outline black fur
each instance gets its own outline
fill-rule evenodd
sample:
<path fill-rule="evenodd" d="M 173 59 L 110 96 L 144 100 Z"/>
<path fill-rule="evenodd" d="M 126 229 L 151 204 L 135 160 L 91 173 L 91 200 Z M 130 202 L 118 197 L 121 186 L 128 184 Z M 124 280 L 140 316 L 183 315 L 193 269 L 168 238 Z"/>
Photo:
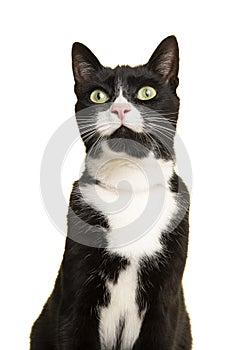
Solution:
<path fill-rule="evenodd" d="M 34 324 L 31 333 L 31 350 L 102 350 L 98 333 L 99 317 L 99 307 L 108 305 L 110 296 L 105 284 L 108 279 L 116 284 L 120 272 L 130 264 L 130 260 L 108 252 L 105 248 L 109 223 L 103 212 L 97 211 L 85 202 L 79 189 L 79 184 L 85 185 L 96 182 L 86 170 L 80 180 L 75 182 L 71 193 L 68 217 L 68 232 L 63 259 L 54 288 L 39 317 Z M 162 42 L 146 65 L 133 68 L 125 66 L 112 69 L 103 67 L 92 53 L 84 45 L 76 43 L 73 48 L 73 66 L 75 81 L 75 91 L 78 97 L 78 102 L 75 107 L 78 123 L 80 127 L 79 115 L 87 113 L 92 118 L 97 107 L 90 102 L 89 95 L 93 90 L 100 87 L 109 93 L 111 103 L 116 98 L 119 87 L 118 81 L 122 82 L 124 95 L 146 116 L 149 109 L 164 116 L 165 120 L 169 120 L 172 126 L 170 130 L 171 139 L 152 132 L 148 138 L 123 127 L 119 129 L 112 135 L 106 138 L 113 150 L 124 151 L 138 158 L 146 156 L 151 149 L 157 158 L 174 159 L 173 142 L 178 114 L 179 100 L 176 94 L 178 67 L 178 47 L 175 37 L 169 37 Z M 122 349 L 123 350 L 190 350 L 192 342 L 189 319 L 184 300 L 182 285 L 182 278 L 187 255 L 189 224 L 188 226 L 189 197 L 183 181 L 174 173 L 170 183 L 171 192 L 177 193 L 182 207 L 186 207 L 184 215 L 174 218 L 169 231 L 163 232 L 162 238 L 166 253 L 141 259 L 138 274 L 137 304 L 139 314 L 147 307 L 139 336 L 132 349 Z M 136 92 L 143 85 L 155 87 L 157 94 L 156 99 L 147 101 L 137 101 Z M 98 157 L 98 150 L 94 152 L 91 148 L 97 139 L 98 133 L 87 141 L 84 133 L 82 135 L 87 151 L 93 152 L 92 156 Z M 119 322 L 118 338 L 114 348 L 109 350 L 120 350 L 122 332 L 125 326 L 123 320 Z M 128 146 L 127 139 L 136 140 L 140 146 L 133 150 Z M 96 238 L 97 248 L 86 245 L 92 237 Z M 115 141 L 120 136 L 121 144 Z M 108 108 L 104 105 L 97 108 Z M 122 139 L 126 140 L 124 145 Z"/>

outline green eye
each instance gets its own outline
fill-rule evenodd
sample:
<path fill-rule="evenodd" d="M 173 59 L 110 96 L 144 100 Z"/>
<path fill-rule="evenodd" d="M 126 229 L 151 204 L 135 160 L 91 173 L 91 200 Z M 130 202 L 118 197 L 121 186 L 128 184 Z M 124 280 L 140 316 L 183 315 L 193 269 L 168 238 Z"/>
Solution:
<path fill-rule="evenodd" d="M 146 87 L 143 87 L 138 91 L 137 98 L 141 100 L 149 100 L 155 97 L 156 95 L 156 90 L 153 88 L 149 86 L 144 86 Z"/>
<path fill-rule="evenodd" d="M 99 89 L 95 90 L 91 93 L 90 98 L 90 99 L 92 102 L 102 104 L 100 103 L 104 103 L 109 99 L 108 95 L 102 90 Z"/>

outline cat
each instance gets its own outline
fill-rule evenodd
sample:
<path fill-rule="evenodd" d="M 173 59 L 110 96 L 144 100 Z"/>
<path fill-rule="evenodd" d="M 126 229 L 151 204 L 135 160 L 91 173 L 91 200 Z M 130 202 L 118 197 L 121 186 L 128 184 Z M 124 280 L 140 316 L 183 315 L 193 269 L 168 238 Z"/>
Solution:
<path fill-rule="evenodd" d="M 182 278 L 187 256 L 189 225 L 189 196 L 187 188 L 175 170 L 174 140 L 179 110 L 179 100 L 176 91 L 178 85 L 179 53 L 178 44 L 175 36 L 169 36 L 160 43 L 147 63 L 136 67 L 118 66 L 114 69 L 102 66 L 98 59 L 87 47 L 80 43 L 73 44 L 72 53 L 72 63 L 77 101 L 75 108 L 77 122 L 86 150 L 85 168 L 79 180 L 74 183 L 67 216 L 68 230 L 64 255 L 54 288 L 39 317 L 34 323 L 31 333 L 31 350 L 189 350 L 192 346 L 191 326 L 183 295 Z"/>

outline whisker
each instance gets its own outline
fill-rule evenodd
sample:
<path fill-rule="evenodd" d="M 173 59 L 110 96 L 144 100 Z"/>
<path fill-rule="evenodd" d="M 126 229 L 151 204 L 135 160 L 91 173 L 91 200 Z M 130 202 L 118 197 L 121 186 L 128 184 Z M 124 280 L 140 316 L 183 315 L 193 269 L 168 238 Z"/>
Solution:
<path fill-rule="evenodd" d="M 93 132 L 89 132 L 85 135 L 81 135 L 83 136 L 83 140 L 86 142 L 90 140 L 96 133 L 96 131 L 91 131 Z"/>
<path fill-rule="evenodd" d="M 171 151 L 171 147 L 173 146 L 169 145 L 170 142 L 173 143 L 173 139 L 169 136 L 167 135 L 162 131 L 155 127 L 152 128 L 154 129 L 149 128 L 153 134 L 157 137 L 162 144 L 167 150 L 169 152 Z M 169 142 L 169 144 L 165 139 L 163 138 L 167 138 Z M 158 134 L 158 133 L 161 135 L 160 137 Z"/>
<path fill-rule="evenodd" d="M 161 151 L 160 149 L 157 142 L 152 137 L 147 131 L 146 132 L 144 128 L 143 127 L 143 132 L 144 134 L 151 143 L 152 146 L 155 144 L 156 149 L 160 156 L 161 159 L 162 157 Z"/>
<path fill-rule="evenodd" d="M 171 135 L 165 133 L 165 132 L 162 131 L 158 128 L 154 128 L 155 131 L 155 135 L 157 131 L 158 132 L 162 135 L 166 137 L 168 140 L 173 141 L 173 139 L 169 136 L 173 136 L 173 134 L 169 134 Z"/>
<path fill-rule="evenodd" d="M 82 135 L 89 134 L 93 132 L 95 133 L 96 131 L 96 129 L 91 128 L 88 128 L 84 129 L 80 129 L 80 134 Z"/>
<path fill-rule="evenodd" d="M 84 128 L 91 127 L 96 128 L 96 125 L 94 124 L 86 124 L 82 125 L 83 124 L 79 125 L 79 128 Z"/>
<path fill-rule="evenodd" d="M 90 121 L 78 121 L 78 125 L 82 124 L 80 125 L 87 125 L 85 124 L 92 125 L 96 125 L 96 123 L 90 123 Z"/>
<path fill-rule="evenodd" d="M 167 112 L 167 113 L 162 110 L 155 110 L 157 111 L 151 110 L 147 110 L 147 111 L 143 113 L 147 114 L 145 113 L 151 114 L 149 113 L 158 114 L 160 115 L 161 112 L 161 116 L 166 115 L 174 115 L 179 113 L 177 112 Z"/>
<path fill-rule="evenodd" d="M 93 149 L 93 154 L 95 157 L 98 148 L 97 145 L 98 143 L 102 143 L 101 142 L 104 138 L 104 136 L 103 135 L 99 135 L 99 136 L 92 146 L 91 149 L 92 151 Z"/>
<path fill-rule="evenodd" d="M 169 120 L 164 118 L 162 118 L 155 116 L 144 116 L 144 118 L 143 116 L 144 120 L 156 121 L 160 123 L 163 123 L 172 125 L 174 127 L 172 123 L 173 120 Z"/>
<path fill-rule="evenodd" d="M 162 135 L 164 136 L 171 141 L 173 141 L 173 138 L 174 134 L 170 133 L 169 134 L 166 130 L 166 134 L 163 130 L 161 130 L 158 128 L 154 128 L 153 131 L 150 127 L 150 130 L 153 135 L 157 135 L 158 132 Z"/>
<path fill-rule="evenodd" d="M 149 123 L 147 123 L 147 126 L 152 130 L 156 130 L 157 132 L 158 128 L 160 130 L 161 128 L 163 132 L 164 131 L 164 134 L 166 132 L 168 135 L 173 136 L 174 136 L 175 132 L 172 132 L 172 130 L 167 128 L 166 129 L 165 127 L 165 131 L 164 130 L 164 128 L 161 126 L 156 125 Z"/>

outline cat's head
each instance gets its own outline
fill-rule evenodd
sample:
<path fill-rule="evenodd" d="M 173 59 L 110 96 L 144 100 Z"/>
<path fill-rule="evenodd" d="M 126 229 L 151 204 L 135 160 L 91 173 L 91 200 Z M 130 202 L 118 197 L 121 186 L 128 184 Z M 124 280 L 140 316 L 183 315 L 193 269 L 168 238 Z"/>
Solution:
<path fill-rule="evenodd" d="M 146 157 L 151 150 L 157 158 L 171 159 L 174 155 L 173 145 L 179 106 L 179 99 L 176 92 L 178 84 L 179 53 L 177 41 L 174 36 L 170 36 L 160 43 L 147 63 L 136 67 L 124 66 L 118 66 L 113 69 L 102 66 L 98 59 L 87 47 L 80 43 L 74 43 L 72 50 L 72 63 L 75 82 L 75 91 L 78 100 L 75 108 L 76 116 L 81 135 L 88 151 L 99 145 L 105 139 L 114 151 L 122 151 L 137 157 Z"/>

